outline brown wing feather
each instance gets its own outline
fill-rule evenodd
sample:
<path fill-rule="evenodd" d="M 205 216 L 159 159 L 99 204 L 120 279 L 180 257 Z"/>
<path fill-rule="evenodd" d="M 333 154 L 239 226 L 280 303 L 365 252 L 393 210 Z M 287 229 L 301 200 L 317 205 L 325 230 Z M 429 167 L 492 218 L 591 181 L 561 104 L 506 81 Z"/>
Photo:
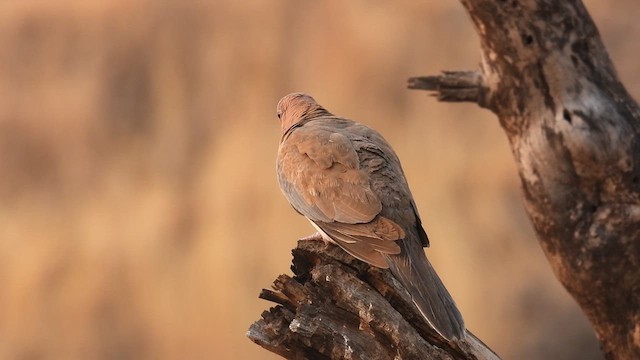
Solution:
<path fill-rule="evenodd" d="M 372 265 L 382 268 L 389 268 L 383 254 L 392 255 L 398 255 L 402 250 L 396 241 L 401 239 L 406 235 L 400 227 L 392 221 L 381 216 L 377 216 L 374 220 L 368 223 L 354 224 L 346 224 L 335 222 L 328 223 L 318 222 L 314 222 L 317 227 L 321 230 L 346 251 L 355 257 Z"/>
<path fill-rule="evenodd" d="M 348 253 L 360 260 L 368 263 L 371 265 L 382 268 L 388 268 L 389 266 L 382 254 L 384 253 L 397 254 L 401 251 L 396 242 L 384 241 L 386 242 L 375 241 L 378 239 L 364 238 L 345 234 L 338 231 L 329 226 L 321 227 L 323 232 Z"/>
<path fill-rule="evenodd" d="M 370 187 L 368 174 L 359 168 L 358 155 L 348 139 L 341 134 L 309 126 L 300 128 L 291 134 L 287 140 L 281 144 L 278 161 L 278 176 L 281 187 L 287 198 L 298 211 L 314 221 L 333 221 L 351 224 L 369 222 L 382 210 L 382 204 Z"/>
<path fill-rule="evenodd" d="M 381 216 L 377 216 L 374 220 L 368 223 L 358 224 L 348 224 L 333 222 L 335 223 L 322 224 L 322 226 L 329 226 L 333 229 L 347 235 L 378 239 L 386 241 L 392 241 L 401 239 L 405 237 L 405 232 L 399 225 L 392 221 Z"/>

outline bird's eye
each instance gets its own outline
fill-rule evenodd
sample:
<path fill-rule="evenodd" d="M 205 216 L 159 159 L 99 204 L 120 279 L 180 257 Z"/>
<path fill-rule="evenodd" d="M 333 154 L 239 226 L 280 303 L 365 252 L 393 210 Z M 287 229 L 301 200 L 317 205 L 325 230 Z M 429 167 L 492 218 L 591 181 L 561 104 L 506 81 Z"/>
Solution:
<path fill-rule="evenodd" d="M 277 112 L 277 116 L 280 120 L 282 114 L 280 113 L 282 112 Z"/>

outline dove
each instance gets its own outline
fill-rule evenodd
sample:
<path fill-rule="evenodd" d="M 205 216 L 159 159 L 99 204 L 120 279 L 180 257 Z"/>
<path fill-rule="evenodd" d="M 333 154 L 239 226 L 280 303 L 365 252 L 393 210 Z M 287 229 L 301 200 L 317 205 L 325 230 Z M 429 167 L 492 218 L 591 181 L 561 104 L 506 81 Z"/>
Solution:
<path fill-rule="evenodd" d="M 389 269 L 408 292 L 417 308 L 434 330 L 448 340 L 462 339 L 465 332 L 464 321 L 452 298 L 427 258 L 423 248 L 429 246 L 429 240 L 423 226 L 398 157 L 387 141 L 376 131 L 360 123 L 333 115 L 306 93 L 293 93 L 282 97 L 277 106 L 277 115 L 280 120 L 281 134 L 276 169 L 278 182 L 284 195 L 296 211 L 307 218 L 319 233 L 318 237 L 334 243 L 356 258 L 378 268 Z"/>

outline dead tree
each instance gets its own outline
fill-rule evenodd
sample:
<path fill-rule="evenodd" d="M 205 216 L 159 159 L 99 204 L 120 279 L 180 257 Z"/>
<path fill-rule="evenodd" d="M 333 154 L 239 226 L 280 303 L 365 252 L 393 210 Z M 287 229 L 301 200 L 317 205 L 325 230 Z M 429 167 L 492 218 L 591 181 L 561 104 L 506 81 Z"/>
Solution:
<path fill-rule="evenodd" d="M 606 359 L 640 359 L 640 110 L 619 80 L 594 24 L 581 0 L 461 0 L 474 23 L 481 40 L 482 52 L 481 70 L 476 72 L 446 72 L 442 75 L 410 79 L 410 88 L 432 90 L 441 101 L 471 101 L 495 113 L 507 135 L 519 170 L 526 208 L 543 249 L 557 277 L 582 308 L 594 328 Z"/>
<path fill-rule="evenodd" d="M 480 71 L 446 72 L 440 76 L 410 78 L 410 88 L 434 91 L 439 100 L 474 102 L 496 114 L 509 139 L 520 174 L 526 208 L 543 249 L 557 277 L 577 301 L 593 325 L 606 357 L 612 359 L 640 359 L 640 110 L 618 79 L 594 24 L 580 0 L 460 0 L 472 18 L 481 40 L 483 52 Z M 281 304 L 268 311 L 249 329 L 248 336 L 262 346 L 289 359 L 471 359 L 498 358 L 470 333 L 465 342 L 449 343 L 438 337 L 424 322 L 404 291 L 388 272 L 370 268 L 335 247 L 319 242 L 300 242 L 294 253 L 293 277 L 282 275 L 274 283 L 274 291 L 264 290 L 260 297 Z"/>

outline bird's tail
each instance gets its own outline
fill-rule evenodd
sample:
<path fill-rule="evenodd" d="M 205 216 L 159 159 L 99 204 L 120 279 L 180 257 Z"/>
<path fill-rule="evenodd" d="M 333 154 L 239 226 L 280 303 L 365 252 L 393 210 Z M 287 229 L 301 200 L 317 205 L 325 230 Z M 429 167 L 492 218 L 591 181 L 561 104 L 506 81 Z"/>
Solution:
<path fill-rule="evenodd" d="M 402 252 L 397 255 L 384 255 L 393 274 L 405 287 L 419 310 L 429 323 L 440 335 L 449 340 L 460 339 L 464 338 L 465 327 L 462 316 L 456 306 L 454 301 L 428 260 L 422 248 L 418 242 L 408 238 L 401 241 Z"/>

